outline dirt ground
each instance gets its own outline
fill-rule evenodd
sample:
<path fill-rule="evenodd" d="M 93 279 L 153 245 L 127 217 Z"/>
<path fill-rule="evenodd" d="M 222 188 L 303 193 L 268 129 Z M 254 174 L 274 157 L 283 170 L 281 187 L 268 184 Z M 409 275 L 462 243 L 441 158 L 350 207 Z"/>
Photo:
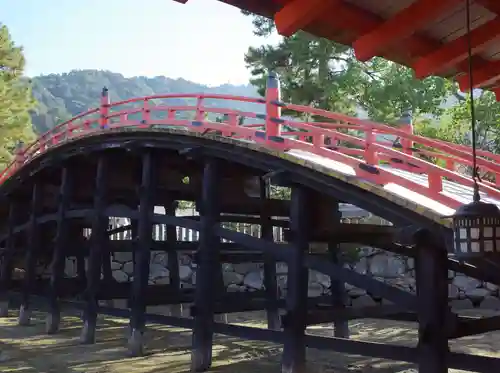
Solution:
<path fill-rule="evenodd" d="M 62 325 L 61 332 L 53 337 L 44 334 L 44 316 L 40 312 L 34 315 L 33 325 L 28 327 L 16 327 L 16 315 L 13 311 L 11 318 L 0 319 L 0 372 L 86 373 L 185 373 L 189 372 L 191 334 L 188 330 L 150 324 L 147 335 L 147 345 L 148 355 L 140 358 L 127 358 L 125 352 L 127 320 L 108 317 L 101 317 L 99 322 L 98 341 L 95 345 L 79 345 L 78 338 L 81 322 L 75 314 L 66 313 Z M 214 366 L 210 371 L 221 373 L 264 373 L 279 372 L 280 347 L 269 343 L 244 341 L 233 337 L 217 336 L 214 347 Z M 415 371 L 415 367 L 409 364 L 315 350 L 309 349 L 308 354 L 308 370 L 312 373 L 338 373 L 342 372 L 357 373 L 407 373 Z M 396 344 L 412 345 L 415 340 L 415 330 L 412 324 L 377 320 L 352 321 L 351 326 L 353 338 L 377 342 L 390 342 Z M 484 355 L 500 357 L 500 331 L 479 336 L 460 339 L 451 344 L 453 350 Z M 263 327 L 263 314 L 257 312 L 229 316 L 228 322 Z M 332 329 L 328 326 L 308 328 L 308 333 L 320 335 L 332 335 Z"/>

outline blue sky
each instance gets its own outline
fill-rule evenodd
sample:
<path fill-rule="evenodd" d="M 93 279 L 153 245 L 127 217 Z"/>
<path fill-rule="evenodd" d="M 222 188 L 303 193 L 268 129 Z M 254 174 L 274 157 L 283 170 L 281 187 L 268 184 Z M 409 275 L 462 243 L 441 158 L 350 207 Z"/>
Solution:
<path fill-rule="evenodd" d="M 279 40 L 278 35 L 267 39 L 257 37 L 252 34 L 251 19 L 240 14 L 240 10 L 214 0 L 191 0 L 185 5 L 169 0 L 0 0 L 1 22 L 7 25 L 16 43 L 24 47 L 27 64 L 26 74 L 33 75 L 64 72 L 74 69 L 105 69 L 121 73 L 127 76 L 142 75 L 151 76 L 162 75 L 174 78 L 180 77 L 201 83 L 212 85 L 227 83 L 239 84 L 248 82 L 249 75 L 242 58 L 250 45 L 257 46 L 264 43 L 273 43 Z"/>

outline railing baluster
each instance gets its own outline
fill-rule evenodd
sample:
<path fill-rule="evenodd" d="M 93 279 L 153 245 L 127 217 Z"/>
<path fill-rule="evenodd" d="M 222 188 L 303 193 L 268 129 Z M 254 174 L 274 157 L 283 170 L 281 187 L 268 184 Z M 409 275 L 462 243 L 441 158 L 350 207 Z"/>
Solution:
<path fill-rule="evenodd" d="M 276 104 L 281 100 L 280 87 L 280 83 L 278 77 L 275 73 L 270 73 L 268 76 L 265 96 L 266 104 L 266 137 L 273 136 L 279 136 L 281 133 L 281 125 L 275 120 L 281 118 L 281 108 Z"/>
<path fill-rule="evenodd" d="M 110 104 L 109 93 L 108 88 L 104 87 L 101 94 L 101 101 L 99 111 L 99 125 L 101 129 L 104 129 L 108 127 L 109 121 L 108 114 L 109 116 L 109 110 Z"/>
<path fill-rule="evenodd" d="M 205 112 L 202 107 L 203 105 L 203 96 L 198 96 L 197 98 L 196 109 L 195 120 L 198 121 L 204 121 L 205 117 Z"/>
<path fill-rule="evenodd" d="M 138 127 L 143 128 L 147 128 L 149 125 L 151 118 L 151 110 L 148 99 L 144 99 L 143 103 L 142 114 L 142 119 L 141 123 L 143 123 Z"/>
<path fill-rule="evenodd" d="M 365 143 L 365 157 L 364 155 L 365 162 L 371 165 L 377 165 L 378 163 L 378 159 L 377 154 L 372 144 L 376 142 L 376 135 L 375 135 L 373 127 L 369 126 L 368 126 L 365 133 L 366 138 Z"/>

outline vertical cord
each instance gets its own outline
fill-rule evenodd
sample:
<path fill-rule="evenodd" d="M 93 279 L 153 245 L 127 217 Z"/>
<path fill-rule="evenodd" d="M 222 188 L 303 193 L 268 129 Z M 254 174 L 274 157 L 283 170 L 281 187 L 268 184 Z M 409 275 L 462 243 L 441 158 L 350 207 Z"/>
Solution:
<path fill-rule="evenodd" d="M 471 27 L 471 18 L 470 14 L 471 0 L 465 0 L 466 4 L 466 14 L 467 32 L 468 54 L 468 72 L 469 76 L 470 98 L 470 112 L 471 116 L 472 138 L 472 150 L 473 166 L 472 175 L 474 183 L 474 188 L 473 201 L 478 203 L 480 199 L 479 192 L 478 177 L 476 147 L 476 123 L 475 112 L 474 97 L 473 80 L 472 57 Z"/>

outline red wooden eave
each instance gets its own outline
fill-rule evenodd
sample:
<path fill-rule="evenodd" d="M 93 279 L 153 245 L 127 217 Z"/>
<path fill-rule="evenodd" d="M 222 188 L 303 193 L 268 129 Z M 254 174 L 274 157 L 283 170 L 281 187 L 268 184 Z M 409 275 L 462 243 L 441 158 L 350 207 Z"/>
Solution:
<path fill-rule="evenodd" d="M 437 75 L 457 79 L 462 90 L 470 90 L 468 72 L 468 39 L 465 35 L 466 31 L 465 0 L 271 0 L 218 0 L 228 4 L 274 19 L 279 33 L 285 36 L 289 36 L 300 30 L 344 44 L 352 46 L 358 58 L 365 61 L 375 56 L 380 56 L 413 68 L 418 78 L 424 78 L 431 75 Z M 487 88 L 500 93 L 500 0 L 471 0 L 471 39 L 473 58 L 473 87 Z M 183 3 L 188 0 L 174 0 Z"/>

